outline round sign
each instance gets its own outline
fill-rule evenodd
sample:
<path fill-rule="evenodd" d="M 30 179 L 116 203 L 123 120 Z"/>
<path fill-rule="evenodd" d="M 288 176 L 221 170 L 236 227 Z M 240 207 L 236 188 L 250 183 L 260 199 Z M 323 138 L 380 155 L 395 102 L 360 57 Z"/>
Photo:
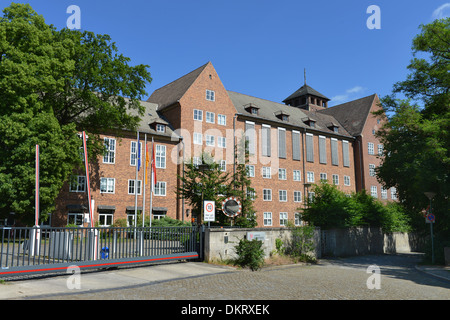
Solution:
<path fill-rule="evenodd" d="M 242 209 L 241 203 L 240 202 L 237 198 L 233 197 L 229 197 L 222 202 L 222 209 L 225 215 L 229 217 L 234 217 L 240 214 Z"/>
<path fill-rule="evenodd" d="M 212 212 L 214 210 L 214 206 L 210 203 L 209 202 L 206 206 L 206 211 L 208 212 Z"/>
<path fill-rule="evenodd" d="M 433 214 L 429 214 L 428 213 L 427 218 L 430 222 L 434 222 L 435 220 L 435 216 Z"/>

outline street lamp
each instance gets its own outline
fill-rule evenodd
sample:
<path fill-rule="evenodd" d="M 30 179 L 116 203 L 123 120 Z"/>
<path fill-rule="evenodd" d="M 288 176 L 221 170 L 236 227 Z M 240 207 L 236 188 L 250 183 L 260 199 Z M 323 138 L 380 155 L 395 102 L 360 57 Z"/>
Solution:
<path fill-rule="evenodd" d="M 429 220 L 430 222 L 431 244 L 432 242 L 432 263 L 433 265 L 435 261 L 434 250 L 434 244 L 433 229 L 433 225 L 434 221 Z M 430 200 L 429 213 L 427 214 L 431 214 L 432 212 L 432 199 L 435 197 L 436 193 L 432 192 L 424 192 L 425 196 Z"/>

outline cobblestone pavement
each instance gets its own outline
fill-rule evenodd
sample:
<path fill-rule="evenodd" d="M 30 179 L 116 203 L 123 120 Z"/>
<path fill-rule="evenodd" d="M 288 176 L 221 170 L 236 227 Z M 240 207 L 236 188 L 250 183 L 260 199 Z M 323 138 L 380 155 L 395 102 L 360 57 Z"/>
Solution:
<path fill-rule="evenodd" d="M 417 255 L 381 255 L 379 256 L 368 256 L 340 259 L 325 259 L 314 265 L 299 264 L 264 268 L 256 272 L 226 268 L 222 268 L 215 274 L 204 275 L 164 281 L 150 282 L 119 288 L 111 288 L 66 294 L 42 296 L 38 299 L 64 300 L 91 299 L 111 300 L 130 299 L 171 300 L 297 300 L 305 299 L 312 300 L 334 299 L 345 300 L 450 300 L 450 282 L 442 279 L 432 277 L 414 268 L 418 261 Z M 368 289 L 367 280 L 371 277 L 375 277 L 376 273 L 368 272 L 368 266 L 379 266 L 380 276 L 379 289 Z M 125 269 L 117 272 L 126 272 Z"/>

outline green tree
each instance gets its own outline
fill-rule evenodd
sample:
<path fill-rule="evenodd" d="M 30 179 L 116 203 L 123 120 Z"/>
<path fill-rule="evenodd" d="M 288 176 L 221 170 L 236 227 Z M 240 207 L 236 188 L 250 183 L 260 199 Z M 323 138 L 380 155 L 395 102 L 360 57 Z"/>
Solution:
<path fill-rule="evenodd" d="M 177 189 L 177 194 L 186 199 L 188 204 L 192 207 L 192 217 L 197 219 L 197 222 L 200 224 L 203 218 L 201 215 L 202 211 L 202 200 L 215 201 L 216 212 L 215 217 L 219 224 L 223 225 L 227 222 L 227 218 L 221 211 L 222 202 L 231 191 L 229 178 L 230 174 L 221 170 L 220 165 L 214 161 L 210 155 L 204 153 L 201 158 L 202 164 L 198 166 L 191 161 L 185 164 L 184 176 L 177 176 L 182 182 L 181 186 Z"/>
<path fill-rule="evenodd" d="M 392 95 L 384 97 L 381 101 L 386 116 L 378 112 L 379 117 L 386 117 L 386 124 L 377 134 L 384 147 L 384 157 L 381 164 L 377 169 L 377 175 L 380 182 L 384 184 L 386 188 L 395 187 L 402 204 L 412 213 L 411 219 L 414 220 L 421 216 L 421 211 L 428 206 L 429 201 L 423 193 L 429 191 L 436 193 L 433 203 L 433 212 L 436 218 L 435 230 L 450 237 L 450 208 L 449 204 L 450 186 L 450 161 L 449 152 L 450 138 L 449 134 L 450 118 L 450 18 L 445 18 L 421 27 L 421 33 L 414 38 L 412 46 L 413 52 L 413 58 L 408 68 L 411 72 L 405 81 L 398 82 L 394 86 Z M 406 96 L 407 100 L 397 98 L 398 93 Z"/>
<path fill-rule="evenodd" d="M 388 203 L 384 204 L 371 196 L 364 191 L 356 193 L 347 194 L 337 188 L 337 186 L 329 184 L 326 182 L 321 182 L 320 184 L 312 186 L 315 193 L 314 199 L 308 202 L 308 208 L 297 210 L 303 210 L 302 219 L 312 225 L 326 229 L 333 228 L 358 227 L 380 227 L 386 232 L 406 232 L 411 230 L 411 222 L 403 206 L 397 203 Z"/>
<path fill-rule="evenodd" d="M 248 146 L 248 142 L 245 142 L 245 138 L 240 140 L 246 143 L 245 145 L 239 144 L 242 148 L 238 149 L 238 145 L 235 146 L 235 169 L 233 176 L 232 188 L 230 190 L 231 195 L 237 197 L 240 201 L 242 209 L 240 215 L 235 218 L 235 224 L 242 227 L 249 228 L 253 228 L 257 225 L 255 209 L 253 205 L 256 198 L 256 194 L 254 189 L 251 185 L 251 180 L 249 177 L 247 164 L 249 159 Z"/>
<path fill-rule="evenodd" d="M 134 130 L 144 110 L 137 100 L 144 92 L 145 85 L 151 78 L 146 66 L 141 65 L 133 67 L 128 65 L 129 59 L 117 53 L 117 48 L 107 35 L 95 35 L 90 32 L 59 30 L 50 25 L 27 4 L 13 4 L 3 10 L 3 15 L 0 19 L 0 199 L 0 215 L 4 216 L 11 211 L 15 211 L 23 222 L 34 222 L 34 173 L 35 145 L 40 144 L 40 204 L 41 212 L 53 212 L 56 197 L 73 170 L 82 166 L 79 150 L 81 142 L 76 133 L 82 130 L 89 132 L 88 153 L 92 161 L 105 150 L 98 133 L 107 131 Z"/>

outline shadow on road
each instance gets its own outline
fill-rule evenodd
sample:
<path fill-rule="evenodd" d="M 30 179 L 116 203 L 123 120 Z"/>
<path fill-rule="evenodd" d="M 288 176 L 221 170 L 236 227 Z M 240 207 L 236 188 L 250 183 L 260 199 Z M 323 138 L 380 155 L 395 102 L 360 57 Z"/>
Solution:
<path fill-rule="evenodd" d="M 381 276 L 411 281 L 421 285 L 445 288 L 450 290 L 450 281 L 440 279 L 416 269 L 416 266 L 421 262 L 422 254 L 418 253 L 399 253 L 395 254 L 371 255 L 340 258 L 331 257 L 321 258 L 319 265 L 325 266 L 330 265 L 338 267 L 357 269 L 366 272 L 368 267 L 374 265 L 378 266 L 381 272 Z"/>

